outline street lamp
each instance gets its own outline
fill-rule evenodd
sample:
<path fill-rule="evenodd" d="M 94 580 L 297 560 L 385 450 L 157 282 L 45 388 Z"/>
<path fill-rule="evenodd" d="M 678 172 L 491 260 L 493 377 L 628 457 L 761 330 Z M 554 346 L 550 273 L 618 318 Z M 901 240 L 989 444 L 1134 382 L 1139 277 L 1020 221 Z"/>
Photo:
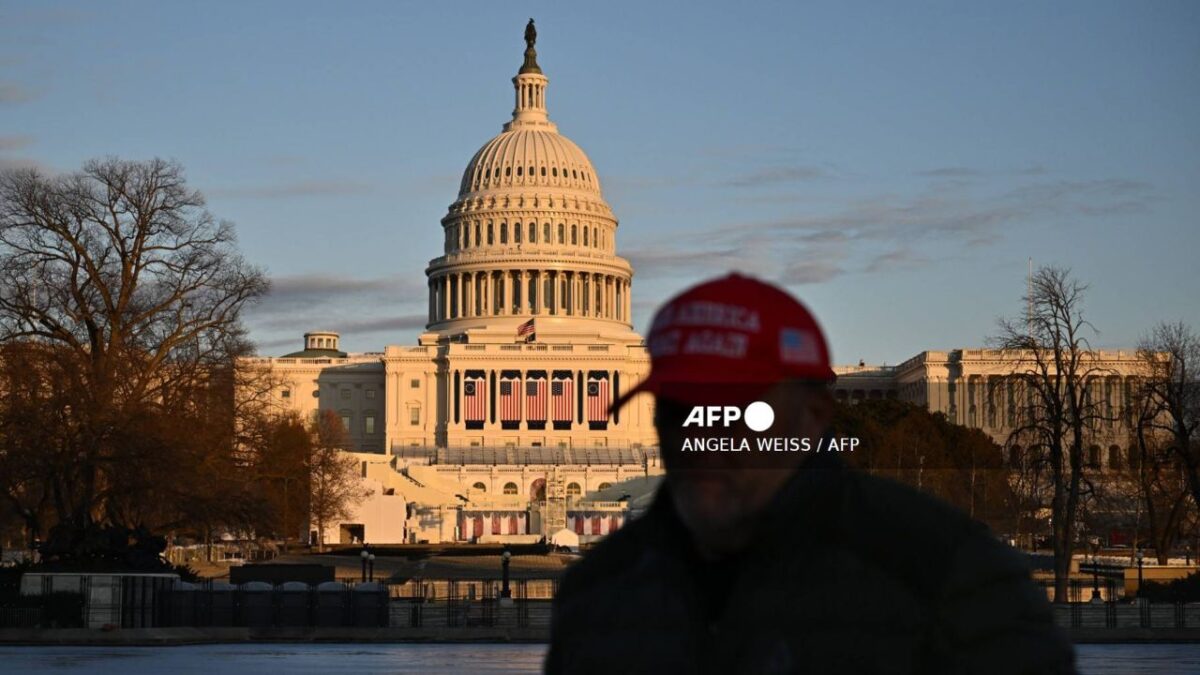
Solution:
<path fill-rule="evenodd" d="M 501 555 L 502 569 L 502 587 L 500 597 L 502 604 L 511 604 L 512 600 L 509 579 L 509 568 L 512 556 L 511 552 L 506 545 Z"/>
<path fill-rule="evenodd" d="M 1090 541 L 1093 551 L 1092 565 L 1093 567 L 1093 589 L 1092 602 L 1101 602 L 1098 580 L 1098 553 L 1100 544 L 1100 540 L 1098 536 L 1091 536 Z"/>
<path fill-rule="evenodd" d="M 1136 561 L 1138 569 L 1138 583 L 1136 596 L 1140 599 L 1143 580 L 1144 555 L 1142 550 L 1139 548 L 1136 553 Z"/>
<path fill-rule="evenodd" d="M 372 553 L 368 555 L 368 580 L 373 582 L 374 576 L 374 567 L 376 556 Z"/>
<path fill-rule="evenodd" d="M 367 579 L 367 566 L 368 558 L 370 554 L 364 546 L 360 554 L 362 565 L 361 579 L 364 583 Z"/>

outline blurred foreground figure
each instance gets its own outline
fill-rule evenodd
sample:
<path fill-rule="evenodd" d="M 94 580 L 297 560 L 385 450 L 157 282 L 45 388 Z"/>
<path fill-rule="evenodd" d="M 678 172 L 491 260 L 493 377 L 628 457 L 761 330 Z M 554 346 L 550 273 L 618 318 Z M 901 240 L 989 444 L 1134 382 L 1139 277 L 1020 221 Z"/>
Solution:
<path fill-rule="evenodd" d="M 1030 580 L 1025 560 L 979 523 L 935 499 L 907 487 L 852 470 L 827 449 L 834 404 L 828 386 L 834 377 L 824 336 L 808 310 L 781 289 L 735 274 L 690 288 L 657 312 L 648 339 L 653 371 L 613 407 L 644 391 L 656 395 L 655 416 L 667 476 L 648 513 L 611 535 L 568 571 L 557 595 L 546 671 L 553 673 L 1074 673 L 1072 648 L 1054 626 L 1047 598 Z"/>

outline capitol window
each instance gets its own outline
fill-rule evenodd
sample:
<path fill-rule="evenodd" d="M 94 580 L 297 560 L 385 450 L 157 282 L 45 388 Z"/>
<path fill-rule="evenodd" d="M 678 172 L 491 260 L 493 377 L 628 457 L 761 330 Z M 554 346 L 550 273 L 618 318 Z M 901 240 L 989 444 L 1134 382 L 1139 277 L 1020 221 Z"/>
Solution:
<path fill-rule="evenodd" d="M 410 415 L 410 425 L 414 426 L 419 425 L 420 421 L 420 408 L 415 406 L 409 409 Z"/>
<path fill-rule="evenodd" d="M 473 484 L 473 489 L 482 492 L 486 492 L 487 490 L 486 485 L 481 482 L 477 482 Z"/>
<path fill-rule="evenodd" d="M 589 228 L 585 228 L 583 232 L 583 242 L 584 246 L 589 246 Z"/>
<path fill-rule="evenodd" d="M 522 172 L 523 168 L 524 167 L 518 166 L 516 171 L 516 175 L 520 177 L 522 176 Z"/>
<path fill-rule="evenodd" d="M 505 167 L 505 176 L 510 178 L 511 174 L 511 167 Z"/>
<path fill-rule="evenodd" d="M 561 223 L 558 226 L 558 243 L 561 244 L 565 243 L 565 225 Z"/>
<path fill-rule="evenodd" d="M 507 235 L 508 231 L 506 223 L 501 223 L 500 228 L 500 244 L 508 244 L 508 237 Z"/>
<path fill-rule="evenodd" d="M 581 495 L 582 491 L 581 487 L 577 482 L 572 482 L 567 485 L 566 492 L 567 496 L 577 496 Z"/>
<path fill-rule="evenodd" d="M 547 174 L 546 167 L 542 165 L 541 170 L 541 174 L 544 178 Z"/>
<path fill-rule="evenodd" d="M 558 175 L 557 167 L 553 167 L 551 171 L 552 177 L 557 177 Z"/>
<path fill-rule="evenodd" d="M 488 223 L 487 230 L 487 244 L 492 245 L 494 240 L 493 231 L 493 225 L 490 223 Z"/>
<path fill-rule="evenodd" d="M 514 243 L 521 243 L 522 239 L 522 228 L 519 223 L 515 223 L 513 227 L 513 239 Z"/>
<path fill-rule="evenodd" d="M 375 434 L 375 415 L 366 415 L 364 419 L 364 430 L 366 434 Z"/>
<path fill-rule="evenodd" d="M 536 223 L 531 222 L 528 226 L 529 230 L 528 239 L 530 243 L 536 243 L 537 239 L 537 230 Z"/>
<path fill-rule="evenodd" d="M 551 243 L 551 225 L 548 223 L 544 223 L 543 230 L 543 240 L 547 243 Z"/>
<path fill-rule="evenodd" d="M 342 414 L 341 418 L 343 425 L 344 430 L 348 432 L 351 428 L 351 416 L 348 414 Z"/>
<path fill-rule="evenodd" d="M 341 399 L 346 400 L 351 399 L 351 393 L 349 389 L 343 389 L 340 391 Z"/>
<path fill-rule="evenodd" d="M 420 386 L 420 380 L 415 378 L 410 380 L 410 388 L 415 389 L 419 388 Z"/>
<path fill-rule="evenodd" d="M 504 485 L 503 490 L 503 494 L 508 495 L 514 495 L 518 494 L 518 487 L 514 482 L 509 482 Z"/>
<path fill-rule="evenodd" d="M 291 397 L 291 391 L 288 389 L 284 389 L 281 393 L 281 398 L 287 399 Z"/>
<path fill-rule="evenodd" d="M 577 226 L 572 224 L 571 231 L 571 245 L 577 245 L 578 241 L 577 240 Z"/>

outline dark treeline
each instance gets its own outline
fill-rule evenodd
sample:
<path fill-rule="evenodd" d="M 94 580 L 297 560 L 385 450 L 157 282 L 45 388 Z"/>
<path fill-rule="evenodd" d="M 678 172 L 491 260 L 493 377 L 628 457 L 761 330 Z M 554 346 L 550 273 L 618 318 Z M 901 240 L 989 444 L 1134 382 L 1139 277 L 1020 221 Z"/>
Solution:
<path fill-rule="evenodd" d="M 272 410 L 270 373 L 239 366 L 239 358 L 252 352 L 240 322 L 245 309 L 268 291 L 266 275 L 239 255 L 232 225 L 208 214 L 201 194 L 187 187 L 181 167 L 166 161 L 132 162 L 110 159 L 88 162 L 80 172 L 50 177 L 32 169 L 0 172 L 0 535 L 8 545 L 26 546 L 38 540 L 45 560 L 118 562 L 124 551 L 162 550 L 167 536 L 205 542 L 224 532 L 275 538 L 307 530 L 315 429 Z"/>

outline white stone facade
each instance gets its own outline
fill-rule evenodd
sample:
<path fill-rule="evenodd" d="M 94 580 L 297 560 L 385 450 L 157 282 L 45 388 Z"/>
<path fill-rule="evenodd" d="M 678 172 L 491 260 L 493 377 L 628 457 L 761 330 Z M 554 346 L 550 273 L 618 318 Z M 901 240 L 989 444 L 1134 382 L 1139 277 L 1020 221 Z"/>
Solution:
<path fill-rule="evenodd" d="M 378 353 L 340 353 L 337 333 L 326 331 L 306 333 L 303 351 L 283 357 L 248 360 L 253 365 L 270 368 L 280 381 L 276 399 L 281 406 L 308 416 L 325 409 L 335 410 L 346 422 L 354 451 L 389 453 L 401 448 L 466 447 L 642 448 L 655 446 L 650 397 L 643 396 L 612 417 L 606 413 L 609 404 L 647 375 L 649 364 L 643 338 L 632 330 L 630 315 L 633 269 L 616 251 L 617 220 L 602 195 L 599 179 L 588 157 L 549 120 L 546 110 L 547 80 L 533 60 L 513 80 L 517 100 L 512 120 L 477 152 L 464 172 L 458 197 L 442 220 L 444 252 L 428 264 L 428 323 L 416 346 L 390 345 Z"/>
<path fill-rule="evenodd" d="M 618 222 L 602 194 L 598 175 L 583 150 L 558 132 L 546 111 L 547 78 L 541 72 L 531 45 L 514 83 L 515 103 L 512 120 L 474 155 L 463 174 L 458 195 L 441 222 L 445 248 L 428 266 L 428 322 L 416 345 L 387 345 L 380 353 L 342 353 L 336 331 L 307 332 L 303 350 L 282 357 L 246 359 L 244 366 L 269 370 L 275 380 L 274 403 L 309 420 L 320 410 L 333 410 L 343 418 L 370 494 L 350 520 L 326 528 L 326 543 L 351 543 L 357 535 L 375 543 L 407 541 L 521 540 L 572 525 L 587 539 L 603 536 L 626 520 L 633 500 L 644 500 L 660 474 L 650 396 L 641 396 L 612 416 L 609 405 L 646 376 L 650 365 L 643 338 L 631 328 L 632 267 L 616 253 Z"/>
<path fill-rule="evenodd" d="M 876 398 L 893 398 L 925 406 L 931 411 L 943 413 L 951 422 L 983 431 L 999 444 L 1006 445 L 1012 432 L 1018 428 L 1025 404 L 1018 377 L 1032 368 L 1019 355 L 994 349 L 958 349 L 945 351 L 924 351 L 896 366 L 861 365 L 836 367 L 835 393 L 839 400 L 848 401 Z M 1115 469 L 1128 464 L 1131 430 L 1129 412 L 1137 378 L 1146 374 L 1145 364 L 1133 350 L 1096 350 L 1085 361 L 1090 400 L 1096 403 L 1096 413 L 1102 417 L 1088 428 L 1090 440 L 1086 462 L 1094 467 Z M 1019 447 L 1011 459 L 1019 460 Z"/>

